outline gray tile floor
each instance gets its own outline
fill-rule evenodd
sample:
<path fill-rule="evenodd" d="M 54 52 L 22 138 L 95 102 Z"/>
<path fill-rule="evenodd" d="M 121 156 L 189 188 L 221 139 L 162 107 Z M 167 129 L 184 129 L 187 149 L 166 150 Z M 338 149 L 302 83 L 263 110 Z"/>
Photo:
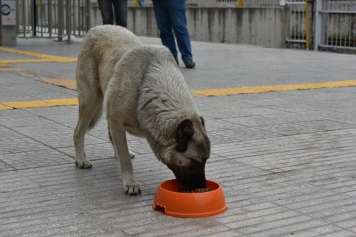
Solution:
<path fill-rule="evenodd" d="M 72 136 L 78 113 L 76 106 L 23 109 L 0 111 L 0 236 L 252 236 L 356 236 L 356 87 L 239 95 L 222 97 L 195 97 L 197 106 L 205 118 L 208 132 L 212 145 L 212 153 L 206 167 L 206 177 L 222 184 L 228 208 L 227 212 L 216 216 L 191 219 L 170 217 L 153 210 L 151 206 L 157 187 L 162 181 L 173 178 L 173 174 L 155 158 L 146 141 L 129 135 L 129 146 L 137 155 L 133 161 L 135 174 L 143 189 L 141 195 L 133 197 L 123 194 L 119 168 L 107 135 L 105 118 L 86 137 L 86 153 L 95 167 L 89 170 L 75 169 Z M 191 89 L 206 89 L 232 87 L 310 83 L 329 81 L 356 80 L 356 56 L 320 52 L 262 48 L 250 46 L 193 42 L 194 55 L 197 66 L 195 70 L 181 69 Z M 40 82 L 35 79 L 50 77 L 75 79 L 75 63 L 19 63 L 6 65 L 5 68 L 22 68 L 24 71 L 0 71 L 0 102 L 20 101 L 76 97 L 75 91 Z M 80 39 L 70 45 L 45 39 L 19 39 L 17 49 L 61 56 L 76 57 L 79 51 Z M 27 56 L 0 52 L 0 60 L 29 58 Z M 159 39 L 141 37 L 144 43 L 160 44 Z"/>

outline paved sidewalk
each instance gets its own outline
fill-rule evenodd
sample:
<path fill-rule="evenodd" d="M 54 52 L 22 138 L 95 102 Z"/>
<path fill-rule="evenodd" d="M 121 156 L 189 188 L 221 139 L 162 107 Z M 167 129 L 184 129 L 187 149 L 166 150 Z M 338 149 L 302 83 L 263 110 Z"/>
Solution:
<path fill-rule="evenodd" d="M 234 88 L 229 96 L 196 96 L 195 100 L 206 121 L 206 125 L 212 145 L 212 153 L 206 167 L 206 178 L 219 182 L 223 187 L 228 208 L 223 214 L 206 218 L 174 218 L 152 210 L 151 206 L 156 189 L 162 181 L 173 178 L 173 173 L 157 161 L 145 140 L 129 136 L 129 147 L 138 154 L 133 161 L 135 174 L 143 190 L 141 195 L 132 197 L 123 193 L 118 165 L 108 138 L 105 118 L 86 137 L 86 154 L 94 166 L 91 170 L 77 169 L 74 165 L 73 130 L 76 124 L 78 109 L 76 105 L 44 107 L 42 100 L 70 100 L 77 95 L 74 87 L 76 59 L 80 48 L 80 40 L 76 38 L 72 45 L 47 39 L 18 39 L 18 47 L 0 48 L 0 236 L 252 236 L 356 236 L 356 87 L 352 86 L 356 79 L 356 56 L 321 52 L 263 48 L 250 46 L 193 42 L 194 58 L 198 67 L 192 70 L 180 67 L 190 88 L 195 91 L 224 88 Z M 300 85 L 324 85 L 323 82 L 332 82 L 328 88 L 301 90 Z M 262 86 L 271 86 L 271 93 L 253 93 Z M 160 39 L 141 37 L 144 43 L 160 44 Z M 277 85 L 291 85 L 289 90 L 277 90 Z M 18 106 L 8 107 L 5 102 L 19 102 Z M 36 101 L 36 106 L 29 106 L 28 101 Z M 244 86 L 243 94 L 239 94 Z"/>

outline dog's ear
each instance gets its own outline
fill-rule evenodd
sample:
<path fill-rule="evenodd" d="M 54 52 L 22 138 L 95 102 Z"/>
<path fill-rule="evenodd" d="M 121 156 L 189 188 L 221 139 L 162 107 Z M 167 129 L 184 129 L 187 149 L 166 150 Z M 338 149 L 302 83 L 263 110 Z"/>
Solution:
<path fill-rule="evenodd" d="M 177 144 L 178 142 L 177 147 L 176 147 L 179 152 L 185 152 L 187 148 L 188 141 L 194 133 L 194 130 L 192 121 L 188 119 L 187 119 L 185 120 L 179 124 L 176 134 Z"/>

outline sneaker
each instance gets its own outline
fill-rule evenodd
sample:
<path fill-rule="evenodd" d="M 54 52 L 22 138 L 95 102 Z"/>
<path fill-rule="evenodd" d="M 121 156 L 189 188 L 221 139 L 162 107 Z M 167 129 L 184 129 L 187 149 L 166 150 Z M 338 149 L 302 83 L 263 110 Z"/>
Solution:
<path fill-rule="evenodd" d="M 187 59 L 189 60 L 183 60 L 184 63 L 187 68 L 194 68 L 195 66 L 195 64 L 192 59 Z"/>

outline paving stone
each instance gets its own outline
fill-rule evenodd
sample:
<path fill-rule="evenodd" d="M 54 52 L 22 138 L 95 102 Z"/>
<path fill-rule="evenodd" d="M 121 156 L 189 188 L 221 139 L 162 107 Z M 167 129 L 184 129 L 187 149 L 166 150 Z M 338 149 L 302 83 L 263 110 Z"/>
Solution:
<path fill-rule="evenodd" d="M 39 116 L 29 114 L 28 116 L 10 117 L 6 118 L 8 119 L 2 118 L 0 116 L 1 122 L 1 124 L 5 127 L 9 128 L 10 129 L 13 124 L 16 123 L 18 128 L 23 127 L 34 126 L 38 126 L 46 124 L 47 125 L 51 125 L 56 124 L 52 122 L 44 119 Z"/>
<path fill-rule="evenodd" d="M 65 126 L 61 124 L 48 124 L 37 126 L 31 126 L 15 128 L 15 131 L 30 137 L 35 137 L 37 141 L 47 146 L 58 148 L 72 146 L 74 142 L 73 141 L 73 129 Z M 85 139 L 85 144 L 89 144 L 102 143 L 102 140 L 88 135 Z M 46 133 L 42 132 L 46 130 Z"/>
<path fill-rule="evenodd" d="M 355 125 L 356 123 L 356 122 L 354 119 L 354 114 L 346 113 L 336 113 L 333 111 L 324 111 L 320 113 L 320 117 L 333 121 L 341 122 L 342 123 L 351 124 Z"/>
<path fill-rule="evenodd" d="M 304 207 L 300 208 L 295 208 L 300 212 L 305 214 L 309 213 L 309 214 L 317 212 L 319 212 L 328 208 L 329 210 L 326 215 L 330 215 L 331 213 L 336 212 L 336 210 L 340 211 L 340 208 L 343 206 L 353 205 L 355 202 L 352 197 L 349 199 L 345 199 L 333 201 L 332 203 L 325 203 L 317 204 L 319 203 L 312 204 L 309 206 Z"/>
<path fill-rule="evenodd" d="M 336 231 L 328 234 L 324 234 L 323 236 L 328 237 L 350 237 L 355 236 L 355 234 L 356 232 L 349 231 L 345 230 L 339 230 L 341 231 Z"/>
<path fill-rule="evenodd" d="M 299 213 L 292 211 L 284 212 L 261 217 L 254 218 L 246 220 L 240 222 L 236 222 L 226 225 L 238 231 L 248 235 L 263 236 L 263 232 L 265 233 L 269 230 L 294 224 L 299 223 L 304 223 L 313 221 L 311 217 L 300 215 Z M 279 234 L 285 234 L 284 232 Z M 269 235 L 264 235 L 267 236 Z"/>
<path fill-rule="evenodd" d="M 353 125 L 345 123 L 338 122 L 325 120 L 313 120 L 315 121 L 310 121 L 302 123 L 304 124 L 302 125 L 307 126 L 318 131 L 329 131 L 338 130 L 342 130 L 350 128 L 355 128 L 355 125 Z"/>
<path fill-rule="evenodd" d="M 34 97 L 27 95 L 21 94 L 23 95 L 15 94 L 14 93 L 14 92 L 4 87 L 0 87 L 0 98 L 1 102 L 10 102 L 25 101 L 29 101 L 34 99 Z"/>
<path fill-rule="evenodd" d="M 245 236 L 247 235 L 243 235 L 243 234 L 233 230 L 229 230 L 227 231 L 220 231 L 216 233 L 209 233 L 208 237 L 236 237 Z M 188 236 L 198 236 L 200 235 L 194 235 L 194 233 L 190 233 L 192 234 Z M 201 235 L 200 236 L 208 236 L 205 234 Z M 179 234 L 176 235 L 179 236 Z"/>
<path fill-rule="evenodd" d="M 234 126 L 237 128 L 233 129 L 221 130 L 209 133 L 209 136 L 216 137 L 214 136 L 219 136 L 224 137 L 230 139 L 230 142 L 235 142 L 249 140 L 254 140 L 275 137 L 279 136 L 277 133 L 273 132 L 269 132 L 262 129 L 256 128 L 252 128 L 244 126 L 238 126 L 240 127 Z"/>
<path fill-rule="evenodd" d="M 1 160 L 12 167 L 19 169 L 24 169 L 40 167 L 45 167 L 53 165 L 57 165 L 69 163 L 73 163 L 74 161 L 73 157 L 70 157 L 53 149 L 45 147 L 40 149 L 33 149 L 33 151 L 21 152 L 4 154 Z M 35 146 L 38 147 L 38 145 Z"/>
<path fill-rule="evenodd" d="M 5 171 L 16 170 L 16 168 L 11 166 L 4 162 L 1 158 L 3 156 L 0 156 L 0 171 Z"/>
<path fill-rule="evenodd" d="M 292 236 L 293 236 L 295 231 L 298 231 L 303 229 L 314 228 L 320 227 L 325 225 L 325 223 L 319 220 L 312 220 L 304 222 L 292 224 L 267 230 L 262 231 L 258 233 L 253 233 L 249 235 L 252 236 L 280 236 L 288 233 Z"/>
<path fill-rule="evenodd" d="M 323 210 L 319 212 L 314 213 L 310 214 L 315 217 L 319 217 L 324 218 L 322 219 L 331 223 L 335 223 L 336 222 L 354 218 L 356 217 L 356 213 L 355 209 L 356 205 L 352 204 L 354 205 L 348 205 L 344 207 L 336 208 L 328 210 Z"/>
<path fill-rule="evenodd" d="M 275 125 L 260 127 L 260 129 L 265 130 L 267 131 L 281 134 L 285 136 L 289 136 L 301 134 L 312 133 L 317 132 L 318 130 L 314 128 L 302 126 L 301 125 L 289 123 L 290 124 L 283 124 Z"/>
<path fill-rule="evenodd" d="M 230 118 L 226 119 L 227 121 L 238 124 L 254 128 L 268 125 L 272 125 L 279 124 L 283 123 L 284 121 L 277 120 L 276 118 L 269 118 L 268 115 L 260 116 L 262 115 L 253 115 L 251 116 L 247 116 L 234 118 Z M 284 122 L 286 123 L 288 122 L 286 121 Z M 292 116 L 295 117 L 295 115 Z M 215 121 L 218 122 L 220 121 Z"/>
<path fill-rule="evenodd" d="M 271 215 L 278 214 L 285 215 L 289 214 L 281 214 L 289 211 L 288 209 L 271 203 L 257 203 L 259 204 L 245 206 L 236 208 L 231 208 L 226 212 L 221 215 L 214 218 L 214 220 L 221 223 L 229 226 L 230 224 L 232 228 L 237 228 L 240 226 L 244 226 L 244 221 L 252 223 L 254 218 L 260 218 L 258 217 L 264 218 Z"/>
<path fill-rule="evenodd" d="M 179 223 L 179 221 L 169 222 L 160 222 L 159 226 L 150 225 L 146 225 L 141 227 L 137 227 L 125 230 L 123 231 L 130 234 L 140 233 L 140 236 L 164 236 L 176 234 L 181 234 L 184 236 L 195 236 L 195 234 L 199 235 L 199 233 L 194 233 L 198 228 L 202 233 L 206 232 L 207 233 L 209 228 L 218 228 L 222 231 L 228 230 L 228 227 L 221 226 L 217 226 L 217 223 L 209 220 L 192 220 L 189 226 L 184 226 L 184 229 L 182 227 Z M 188 233 L 184 234 L 182 230 L 186 230 L 184 231 L 190 230 L 189 235 Z M 150 231 L 152 233 L 146 233 Z"/>
<path fill-rule="evenodd" d="M 306 229 L 302 230 L 294 231 L 292 233 L 288 233 L 283 237 L 291 237 L 289 236 L 298 237 L 305 237 L 322 236 L 326 236 L 328 235 L 333 236 L 337 236 L 337 233 L 343 232 L 346 233 L 339 227 L 338 227 L 331 225 L 325 225 L 323 226 L 319 226 Z M 349 234 L 351 233 L 350 231 Z"/>
<path fill-rule="evenodd" d="M 78 235 L 83 236 L 94 235 L 97 233 L 102 233 L 108 230 L 100 224 L 98 224 L 95 222 L 90 222 L 78 223 L 75 225 L 69 224 L 68 220 L 65 222 L 68 224 L 58 223 L 57 222 L 56 227 L 52 227 L 46 228 L 46 226 L 41 226 L 37 228 L 36 227 L 32 227 L 26 231 L 20 232 L 19 231 L 19 235 L 24 236 L 32 237 L 33 236 L 50 236 L 61 235 L 74 236 Z M 117 232 L 119 237 L 121 232 Z M 13 235 L 9 235 L 7 236 L 11 236 Z M 120 236 L 124 236 L 126 235 L 122 235 Z M 20 229 L 23 230 L 25 229 Z"/>
<path fill-rule="evenodd" d="M 111 143 L 103 142 L 102 143 L 92 144 L 87 144 L 85 147 L 85 152 L 87 157 L 90 161 L 94 161 L 94 160 L 111 158 L 115 157 L 115 153 Z M 74 158 L 75 154 L 75 150 L 73 146 L 68 147 L 58 148 L 58 150 Z M 73 163 L 74 161 L 74 159 L 73 158 Z"/>
<path fill-rule="evenodd" d="M 174 236 L 213 236 L 219 234 L 219 236 L 227 236 L 227 233 L 223 234 L 221 234 L 230 229 L 228 227 L 221 225 L 214 225 L 210 224 L 206 226 L 199 226 L 197 229 L 189 231 L 185 231 L 181 229 L 178 233 L 172 234 L 169 235 Z M 234 232 L 234 236 L 243 236 L 238 233 L 239 232 Z M 230 234 L 232 234 L 231 231 Z M 171 229 L 170 232 L 172 231 Z"/>

